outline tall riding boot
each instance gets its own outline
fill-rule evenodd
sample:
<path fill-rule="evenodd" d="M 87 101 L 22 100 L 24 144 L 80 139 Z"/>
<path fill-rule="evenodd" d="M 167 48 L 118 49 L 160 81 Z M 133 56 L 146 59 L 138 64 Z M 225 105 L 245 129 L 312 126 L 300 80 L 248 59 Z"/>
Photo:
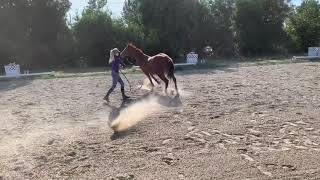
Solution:
<path fill-rule="evenodd" d="M 109 97 L 112 92 L 112 89 L 110 89 L 107 93 L 105 97 L 103 99 L 107 101 L 108 103 L 109 101 Z"/>
<path fill-rule="evenodd" d="M 123 100 L 124 100 L 131 98 L 125 95 L 125 91 L 124 88 L 121 88 L 121 91 Z"/>

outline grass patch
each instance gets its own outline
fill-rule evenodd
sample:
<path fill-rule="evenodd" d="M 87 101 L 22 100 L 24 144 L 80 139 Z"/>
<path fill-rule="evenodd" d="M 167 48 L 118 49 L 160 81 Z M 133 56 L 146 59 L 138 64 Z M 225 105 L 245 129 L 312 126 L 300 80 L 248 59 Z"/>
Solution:
<path fill-rule="evenodd" d="M 41 74 L 40 79 L 54 79 L 56 77 L 52 75 L 42 75 Z"/>

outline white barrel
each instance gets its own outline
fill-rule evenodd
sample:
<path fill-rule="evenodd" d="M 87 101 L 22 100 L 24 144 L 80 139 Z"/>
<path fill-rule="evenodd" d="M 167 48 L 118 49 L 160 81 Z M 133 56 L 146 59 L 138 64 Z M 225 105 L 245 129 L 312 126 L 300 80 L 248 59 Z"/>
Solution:
<path fill-rule="evenodd" d="M 187 54 L 187 63 L 190 64 L 197 64 L 198 62 L 198 54 L 193 53 L 195 52 L 190 52 L 192 53 Z"/>
<path fill-rule="evenodd" d="M 308 50 L 308 56 L 311 57 L 320 57 L 320 47 L 309 47 Z"/>
<path fill-rule="evenodd" d="M 10 63 L 9 65 L 4 66 L 6 75 L 8 77 L 19 77 L 21 73 L 20 70 L 20 65 L 14 63 Z"/>

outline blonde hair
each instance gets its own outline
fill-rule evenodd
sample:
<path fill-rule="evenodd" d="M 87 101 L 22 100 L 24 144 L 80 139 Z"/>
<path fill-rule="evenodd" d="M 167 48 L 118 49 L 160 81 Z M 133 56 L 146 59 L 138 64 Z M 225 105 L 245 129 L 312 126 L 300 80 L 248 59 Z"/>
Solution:
<path fill-rule="evenodd" d="M 110 51 L 109 64 L 113 63 L 115 59 L 114 60 L 115 53 L 120 53 L 120 51 L 116 48 L 115 48 L 111 50 Z"/>

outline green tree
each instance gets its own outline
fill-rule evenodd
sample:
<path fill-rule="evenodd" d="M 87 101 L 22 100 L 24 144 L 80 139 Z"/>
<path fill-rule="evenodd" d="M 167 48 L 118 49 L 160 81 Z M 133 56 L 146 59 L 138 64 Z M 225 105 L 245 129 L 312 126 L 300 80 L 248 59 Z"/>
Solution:
<path fill-rule="evenodd" d="M 70 2 L 67 0 L 62 0 L 58 1 L 54 0 L 34 0 L 30 1 L 12 0 L 4 0 L 0 2 L 0 23 L 2 27 L 0 30 L 0 64 L 2 65 L 14 61 L 21 64 L 25 68 L 53 67 L 62 63 L 66 60 L 71 44 L 71 35 L 66 23 L 65 16 L 70 7 Z"/>
<path fill-rule="evenodd" d="M 73 25 L 72 30 L 75 36 L 77 43 L 77 54 L 79 59 L 85 59 L 90 66 L 99 66 L 107 64 L 107 50 L 112 48 L 114 42 L 114 37 L 112 29 L 112 21 L 111 17 L 110 12 L 104 9 L 106 4 L 106 0 L 89 0 L 88 5 L 83 12 L 81 17 L 77 17 L 76 21 Z"/>
<path fill-rule="evenodd" d="M 290 8 L 287 0 L 237 0 L 234 21 L 235 19 L 235 30 L 237 34 L 237 39 L 241 52 L 245 54 L 253 54 L 270 53 L 276 51 L 284 42 L 286 37 L 284 32 L 283 27 L 284 22 L 288 15 Z"/>
<path fill-rule="evenodd" d="M 144 35 L 141 30 L 139 25 L 135 24 L 130 24 L 126 23 L 123 19 L 112 19 L 111 14 L 106 7 L 108 1 L 104 0 L 90 0 L 87 6 L 83 12 L 81 16 L 76 16 L 75 21 L 72 26 L 72 31 L 75 37 L 76 41 L 76 60 L 85 60 L 89 66 L 106 66 L 109 58 L 109 50 L 116 47 L 120 49 L 124 47 L 129 42 L 131 42 L 140 45 L 144 38 Z"/>
<path fill-rule="evenodd" d="M 316 0 L 305 0 L 296 10 L 290 18 L 286 28 L 289 35 L 293 41 L 297 49 L 300 50 L 305 51 L 309 47 L 315 46 L 319 46 L 320 40 L 320 5 L 318 1 Z"/>
<path fill-rule="evenodd" d="M 215 54 L 219 56 L 234 56 L 236 52 L 235 42 L 233 30 L 233 17 L 235 0 L 211 0 L 207 1 L 202 1 L 203 5 L 201 7 L 205 10 L 201 10 L 202 14 L 199 19 L 200 24 L 196 32 L 197 32 L 198 36 L 194 38 L 196 41 L 200 41 L 200 45 L 198 42 L 198 47 L 204 48 L 203 45 L 210 46 L 215 50 Z"/>
<path fill-rule="evenodd" d="M 185 54 L 192 49 L 196 49 L 200 51 L 206 46 L 211 46 L 219 50 L 220 53 L 224 55 L 228 54 L 233 55 L 234 47 L 234 39 L 232 29 L 232 18 L 234 6 L 234 0 L 203 0 L 199 1 L 195 0 L 156 0 L 152 1 L 144 0 L 127 0 L 124 9 L 124 19 L 127 24 L 134 24 L 138 25 L 145 36 L 144 43 L 148 51 L 155 53 L 160 51 L 165 52 L 175 57 L 182 53 Z"/>
<path fill-rule="evenodd" d="M 141 4 L 141 1 L 137 0 L 126 0 L 124 4 L 123 11 L 123 17 L 126 23 L 129 24 L 135 24 L 141 26 L 143 26 L 142 22 L 141 17 L 142 16 L 140 11 L 139 8 Z"/>

